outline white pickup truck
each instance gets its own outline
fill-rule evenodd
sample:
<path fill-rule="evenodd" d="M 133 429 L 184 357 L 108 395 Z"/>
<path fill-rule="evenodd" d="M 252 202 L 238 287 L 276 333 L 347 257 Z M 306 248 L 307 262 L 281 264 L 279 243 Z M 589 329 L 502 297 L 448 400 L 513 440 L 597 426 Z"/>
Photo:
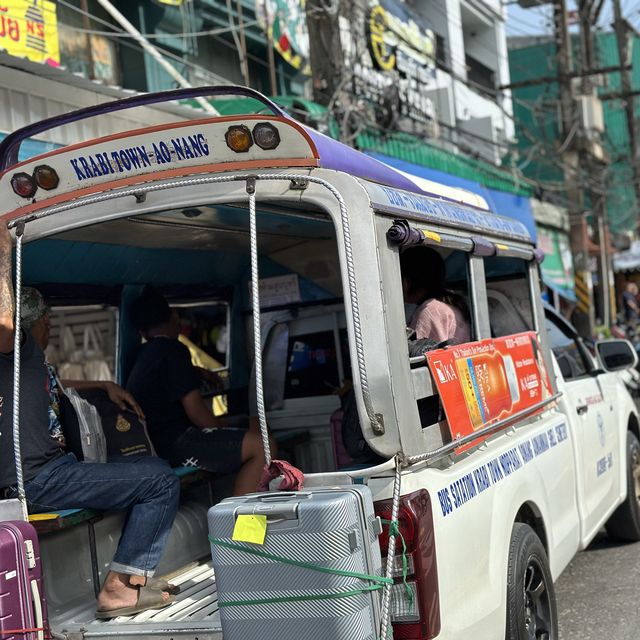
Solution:
<path fill-rule="evenodd" d="M 202 310 L 191 336 L 201 351 L 210 350 L 220 334 L 230 335 L 223 364 L 236 396 L 229 392 L 229 407 L 247 411 L 263 393 L 267 422 L 284 455 L 305 472 L 307 486 L 360 481 L 370 484 L 378 514 L 390 520 L 395 485 L 399 499 L 398 525 L 406 548 L 407 572 L 403 579 L 402 558 L 396 558 L 389 610 L 396 640 L 558 640 L 554 580 L 603 525 L 616 540 L 640 540 L 640 432 L 637 412 L 616 371 L 635 366 L 638 357 L 626 341 L 602 342 L 593 357 L 571 327 L 542 305 L 538 252 L 530 233 L 515 220 L 492 213 L 479 196 L 408 176 L 298 124 L 262 95 L 242 87 L 201 89 L 203 95 L 238 93 L 262 102 L 267 113 L 200 119 L 128 131 L 66 147 L 25 162 L 17 162 L 21 141 L 54 127 L 144 104 L 194 96 L 200 89 L 147 95 L 52 118 L 13 133 L 0 146 L 0 217 L 24 233 L 17 245 L 16 277 L 54 301 L 53 334 L 82 308 L 113 317 L 114 357 L 120 381 L 124 384 L 139 342 L 126 308 L 145 284 L 152 283 L 180 308 Z M 206 510 L 230 489 L 223 479 L 190 474 L 185 480 L 181 508 L 158 571 L 183 588 L 169 608 L 105 622 L 94 619 L 95 595 L 117 542 L 122 514 L 70 510 L 37 516 L 51 631 L 55 638 L 216 640 L 222 638 L 217 593 L 207 538 Z M 463 301 L 470 342 L 428 350 L 408 341 L 400 255 L 414 246 L 430 246 L 446 264 L 446 289 Z M 334 390 L 352 379 L 358 427 L 345 438 L 348 423 Z M 264 386 L 257 391 L 251 345 L 252 313 L 259 310 L 262 356 Z M 250 303 L 248 285 L 260 272 L 260 305 Z M 379 540 L 384 557 L 390 547 L 386 529 Z M 222 304 L 226 312 L 211 315 L 210 305 Z"/>
<path fill-rule="evenodd" d="M 513 427 L 456 463 L 424 469 L 403 477 L 403 494 L 411 494 L 426 489 L 433 500 L 433 537 L 415 535 L 416 540 L 430 541 L 432 554 L 424 550 L 423 576 L 415 575 L 419 583 L 430 576 L 439 607 L 439 621 L 433 618 L 431 633 L 398 637 L 453 639 L 558 639 L 557 618 L 553 583 L 578 550 L 585 549 L 603 525 L 614 540 L 640 541 L 640 449 L 637 411 L 619 375 L 611 370 L 636 363 L 631 347 L 624 343 L 599 344 L 601 359 L 595 360 L 571 326 L 549 310 L 545 318 L 559 398 L 556 406 L 525 427 Z M 388 495 L 388 485 L 379 487 L 380 495 Z M 407 509 L 407 517 L 414 517 L 415 510 Z M 437 581 L 433 575 L 437 563 Z M 375 489 L 377 480 L 369 481 Z"/>

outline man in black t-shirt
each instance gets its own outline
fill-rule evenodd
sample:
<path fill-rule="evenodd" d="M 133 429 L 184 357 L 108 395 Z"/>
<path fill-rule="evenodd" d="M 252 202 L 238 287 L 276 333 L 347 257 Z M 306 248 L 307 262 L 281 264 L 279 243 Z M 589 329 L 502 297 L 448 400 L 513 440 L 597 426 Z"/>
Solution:
<path fill-rule="evenodd" d="M 21 374 L 19 422 L 20 443 L 25 495 L 30 512 L 73 508 L 128 509 L 118 547 L 98 597 L 97 618 L 109 618 L 167 606 L 172 601 L 166 581 L 150 579 L 158 564 L 177 512 L 179 497 L 179 481 L 167 464 L 155 458 L 146 458 L 134 463 L 115 463 L 103 464 L 78 462 L 73 454 L 65 454 L 49 432 L 49 377 L 45 364 L 44 355 L 31 334 L 23 332 L 20 354 Z M 15 310 L 11 268 L 11 238 L 4 221 L 0 221 L 0 499 L 18 497 L 13 435 L 13 369 L 15 328 L 14 319 Z"/>
<path fill-rule="evenodd" d="M 126 385 L 127 389 L 137 400 L 145 414 L 150 436 L 159 455 L 174 465 L 194 466 L 218 473 L 238 472 L 234 488 L 235 494 L 239 495 L 257 490 L 264 463 L 264 457 L 260 434 L 254 421 L 247 418 L 245 428 L 239 429 L 228 427 L 228 419 L 214 416 L 211 407 L 206 404 L 200 395 L 200 381 L 202 372 L 192 365 L 190 352 L 179 340 L 179 320 L 175 309 L 171 309 L 162 295 L 152 287 L 146 287 L 143 293 L 131 306 L 131 316 L 134 324 L 146 341 L 142 346 Z"/>

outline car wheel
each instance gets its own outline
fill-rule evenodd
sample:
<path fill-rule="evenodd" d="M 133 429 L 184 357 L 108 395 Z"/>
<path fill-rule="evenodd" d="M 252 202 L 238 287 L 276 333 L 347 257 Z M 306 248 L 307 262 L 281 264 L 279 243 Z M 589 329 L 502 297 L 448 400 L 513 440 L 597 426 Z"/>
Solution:
<path fill-rule="evenodd" d="M 627 431 L 627 496 L 625 500 L 612 515 L 606 525 L 607 532 L 610 537 L 619 541 L 632 542 L 640 541 L 640 443 L 633 432 Z"/>
<path fill-rule="evenodd" d="M 512 532 L 508 561 L 506 628 L 505 640 L 558 640 L 558 623 L 554 587 L 545 550 L 540 540 L 532 528 L 525 524 L 515 523 Z"/>

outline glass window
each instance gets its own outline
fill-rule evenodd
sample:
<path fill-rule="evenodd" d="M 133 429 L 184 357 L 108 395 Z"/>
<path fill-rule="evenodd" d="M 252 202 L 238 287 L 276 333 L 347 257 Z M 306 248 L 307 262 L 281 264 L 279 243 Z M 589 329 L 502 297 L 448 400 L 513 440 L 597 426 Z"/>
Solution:
<path fill-rule="evenodd" d="M 492 256 L 485 258 L 485 268 L 487 283 L 487 294 L 491 332 L 493 337 L 501 337 L 518 333 L 534 330 L 533 311 L 528 278 L 528 264 L 524 259 L 517 258 Z"/>
<path fill-rule="evenodd" d="M 580 377 L 587 373 L 587 368 L 584 357 L 578 344 L 574 338 L 568 335 L 562 330 L 551 320 L 547 317 L 546 324 L 551 348 L 557 360 L 564 379 L 568 380 Z"/>
<path fill-rule="evenodd" d="M 333 331 L 324 331 L 303 335 L 297 335 L 289 338 L 284 397 L 289 399 L 330 395 L 340 384 L 334 335 Z"/>

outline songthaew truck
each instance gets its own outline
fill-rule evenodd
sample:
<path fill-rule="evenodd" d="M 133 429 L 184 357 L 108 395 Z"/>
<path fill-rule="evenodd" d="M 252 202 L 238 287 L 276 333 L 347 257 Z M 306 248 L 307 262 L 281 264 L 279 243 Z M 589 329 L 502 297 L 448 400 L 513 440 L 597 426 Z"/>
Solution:
<path fill-rule="evenodd" d="M 29 504 L 11 499 L 0 502 L 1 519 L 36 529 L 26 546 L 16 542 L 24 614 L 18 627 L 0 598 L 0 630 L 7 640 L 52 636 L 61 639 L 233 639 L 241 620 L 265 638 L 298 639 L 302 616 L 310 638 L 318 629 L 343 629 L 334 637 L 460 640 L 558 640 L 554 581 L 603 526 L 614 540 L 640 541 L 640 455 L 638 414 L 617 372 L 636 365 L 636 354 L 626 341 L 600 341 L 592 352 L 571 326 L 542 303 L 538 250 L 528 230 L 505 211 L 493 213 L 479 196 L 404 174 L 297 122 L 264 96 L 243 87 L 209 87 L 131 97 L 50 118 L 11 133 L 0 145 L 0 214 L 15 237 L 15 284 L 38 287 L 51 307 L 52 340 L 100 321 L 105 355 L 112 359 L 115 380 L 125 385 L 141 343 L 129 314 L 130 303 L 146 284 L 155 286 L 178 311 L 194 354 L 201 353 L 226 383 L 217 401 L 220 413 L 253 414 L 278 444 L 279 456 L 305 473 L 302 490 L 277 493 L 279 479 L 271 481 L 272 492 L 239 500 L 229 511 L 232 524 L 257 515 L 263 531 L 250 542 L 226 541 L 257 553 L 218 548 L 214 567 L 206 512 L 231 493 L 229 478 L 181 468 L 182 504 L 157 573 L 181 588 L 174 602 L 165 608 L 110 620 L 95 620 L 95 596 L 117 543 L 124 514 L 81 509 L 29 514 Z M 262 112 L 188 120 L 111 134 L 19 161 L 22 142 L 45 131 L 168 100 L 236 94 L 260 101 Z M 465 303 L 470 340 L 433 344 L 408 337 L 401 256 L 415 246 L 429 246 L 445 261 L 447 290 Z M 308 525 L 306 506 L 328 491 L 349 493 L 365 516 L 332 531 L 334 546 L 314 538 L 326 524 Z M 270 584 L 265 566 L 285 559 L 295 578 Z M 278 518 L 268 518 L 269 501 L 286 499 L 291 506 Z M 16 574 L 0 573 L 0 594 L 17 586 Z M 29 403 L 29 388 L 19 388 L 15 402 Z M 344 624 L 357 608 L 359 625 Z M 290 545 L 278 545 L 287 526 Z"/>

